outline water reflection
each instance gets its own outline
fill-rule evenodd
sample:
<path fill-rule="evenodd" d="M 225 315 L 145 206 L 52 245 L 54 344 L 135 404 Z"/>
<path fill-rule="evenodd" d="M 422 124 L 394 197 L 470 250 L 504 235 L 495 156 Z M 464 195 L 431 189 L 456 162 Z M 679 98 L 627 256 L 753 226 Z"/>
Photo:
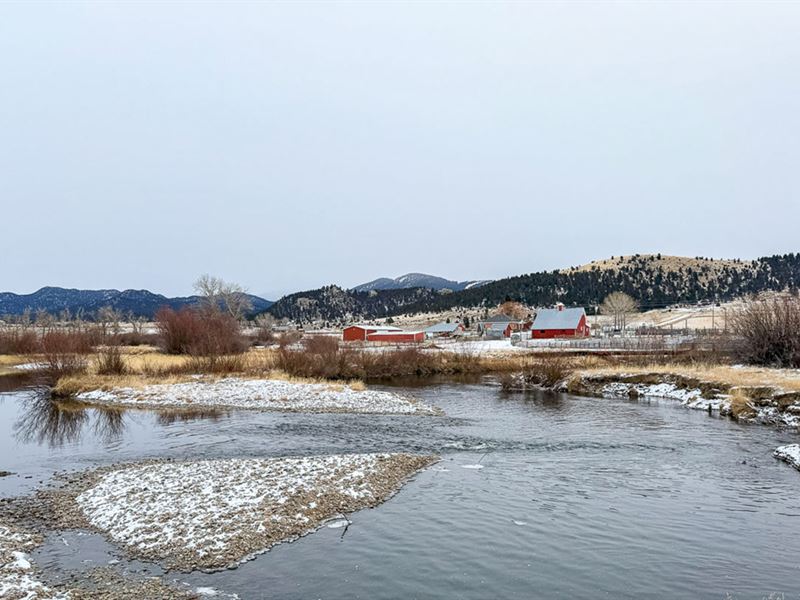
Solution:
<path fill-rule="evenodd" d="M 77 443 L 88 433 L 105 444 L 110 444 L 120 439 L 125 432 L 131 412 L 121 408 L 101 407 L 92 406 L 72 401 L 59 401 L 52 398 L 47 390 L 43 388 L 21 400 L 24 407 L 13 427 L 15 439 L 21 443 L 33 443 L 55 447 Z M 155 413 L 155 422 L 163 426 L 168 426 L 174 423 L 205 419 L 216 421 L 229 416 L 229 412 L 210 409 L 197 410 L 163 411 Z"/>
<path fill-rule="evenodd" d="M 45 391 L 40 391 L 28 397 L 24 402 L 25 406 L 24 410 L 14 425 L 15 438 L 21 443 L 30 443 L 47 444 L 52 447 L 57 447 L 80 440 L 84 426 L 89 420 L 89 416 L 86 410 L 79 405 L 64 404 L 52 401 L 49 394 Z"/>
<path fill-rule="evenodd" d="M 156 420 L 160 425 L 167 426 L 180 422 L 188 422 L 198 420 L 208 420 L 216 422 L 223 418 L 228 418 L 231 412 L 214 409 L 192 409 L 188 410 L 160 411 L 157 414 Z"/>

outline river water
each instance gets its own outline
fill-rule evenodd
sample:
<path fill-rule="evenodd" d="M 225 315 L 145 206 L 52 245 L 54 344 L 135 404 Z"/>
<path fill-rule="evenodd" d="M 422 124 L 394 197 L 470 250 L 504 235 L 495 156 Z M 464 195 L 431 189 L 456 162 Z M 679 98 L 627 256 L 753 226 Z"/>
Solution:
<path fill-rule="evenodd" d="M 547 393 L 507 394 L 489 382 L 469 383 L 446 382 L 400 390 L 443 408 L 447 417 L 381 417 L 357 415 L 310 415 L 231 411 L 179 417 L 144 411 L 59 410 L 28 391 L 0 395 L 0 468 L 16 474 L 0 479 L 0 496 L 27 494 L 58 470 L 72 470 L 155 457 L 190 458 L 257 457 L 353 452 L 398 451 L 440 454 L 442 461 L 416 477 L 383 506 L 353 514 L 348 529 L 324 528 L 296 542 L 279 546 L 237 569 L 211 574 L 167 574 L 168 579 L 215 589 L 244 598 L 361 598 L 373 600 L 401 598 L 673 598 L 761 598 L 773 593 L 800 598 L 800 473 L 770 456 L 775 446 L 800 440 L 796 433 L 755 425 L 743 425 L 684 408 L 672 401 L 602 400 Z M 80 576 L 81 571 L 120 558 L 124 567 L 140 573 L 163 574 L 157 565 L 129 562 L 97 534 L 52 534 L 33 557 L 52 579 Z"/>

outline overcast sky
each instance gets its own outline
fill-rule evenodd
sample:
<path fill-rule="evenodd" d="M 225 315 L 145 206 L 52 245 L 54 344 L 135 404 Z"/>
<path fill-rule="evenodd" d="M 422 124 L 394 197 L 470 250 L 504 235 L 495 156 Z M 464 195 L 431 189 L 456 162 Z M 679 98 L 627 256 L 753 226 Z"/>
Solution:
<path fill-rule="evenodd" d="M 752 257 L 800 250 L 800 3 L 437 3 L 91 3 L 5 3 L 0 13 L 0 291 L 31 292 L 42 286 L 144 288 L 171 295 L 187 293 L 198 274 L 213 273 L 270 296 L 332 283 L 351 286 L 376 277 L 422 271 L 457 279 L 486 279 L 578 264 L 613 255 L 653 252 L 694 256 Z"/>

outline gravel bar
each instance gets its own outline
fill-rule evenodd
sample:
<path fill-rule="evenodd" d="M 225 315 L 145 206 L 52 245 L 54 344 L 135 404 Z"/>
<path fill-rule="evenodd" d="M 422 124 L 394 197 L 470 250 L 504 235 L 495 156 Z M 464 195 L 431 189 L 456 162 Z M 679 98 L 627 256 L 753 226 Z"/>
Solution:
<path fill-rule="evenodd" d="M 394 494 L 411 475 L 435 461 L 435 457 L 404 454 L 355 454 L 273 459 L 236 459 L 145 463 L 110 470 L 86 479 L 89 487 L 75 491 L 72 498 L 86 522 L 136 557 L 163 562 L 167 567 L 184 571 L 232 568 L 277 544 L 310 533 L 332 518 L 361 509 L 376 506 Z"/>
<path fill-rule="evenodd" d="M 75 399 L 90 404 L 146 408 L 233 408 L 288 412 L 385 414 L 410 415 L 442 415 L 439 409 L 393 392 L 373 390 L 357 390 L 345 384 L 292 382 L 283 380 L 227 378 L 215 381 L 199 379 L 184 383 L 147 385 L 140 388 L 121 387 L 108 390 L 94 390 L 77 394 Z"/>

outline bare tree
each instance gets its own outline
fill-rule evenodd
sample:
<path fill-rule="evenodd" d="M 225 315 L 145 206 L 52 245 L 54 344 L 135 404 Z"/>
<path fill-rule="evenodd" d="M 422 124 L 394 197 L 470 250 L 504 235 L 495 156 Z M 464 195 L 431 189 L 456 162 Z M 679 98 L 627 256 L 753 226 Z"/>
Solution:
<path fill-rule="evenodd" d="M 202 298 L 204 306 L 215 311 L 222 311 L 239 321 L 243 320 L 247 312 L 252 309 L 252 305 L 247 296 L 247 292 L 241 285 L 225 281 L 220 278 L 204 274 L 198 278 L 194 285 L 195 292 Z"/>
<path fill-rule="evenodd" d="M 614 319 L 614 330 L 624 330 L 627 323 L 627 315 L 636 312 L 638 306 L 636 301 L 630 296 L 623 292 L 611 292 L 604 300 L 600 307 L 601 313 L 607 315 L 613 315 Z"/>
<path fill-rule="evenodd" d="M 110 306 L 104 306 L 97 310 L 96 315 L 96 321 L 100 327 L 104 339 L 110 333 L 117 335 L 120 331 L 120 322 L 122 318 L 121 313 Z"/>

